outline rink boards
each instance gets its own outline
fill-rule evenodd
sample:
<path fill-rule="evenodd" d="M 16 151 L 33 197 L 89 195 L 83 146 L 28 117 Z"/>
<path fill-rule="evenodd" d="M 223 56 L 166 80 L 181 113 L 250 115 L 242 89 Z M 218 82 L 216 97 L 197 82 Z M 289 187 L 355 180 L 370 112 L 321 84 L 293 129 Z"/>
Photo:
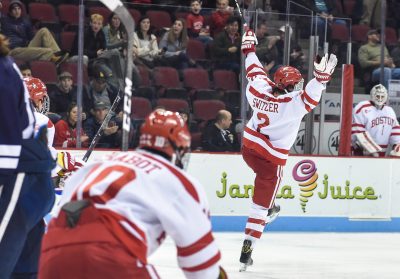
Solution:
<path fill-rule="evenodd" d="M 292 155 L 289 159 L 284 169 L 281 185 L 277 195 L 276 203 L 281 206 L 281 213 L 279 218 L 267 228 L 273 231 L 370 232 L 400 232 L 400 159 L 352 158 L 305 156 Z M 244 162 L 240 154 L 228 154 L 192 153 L 190 159 L 187 171 L 203 184 L 207 193 L 211 210 L 214 231 L 243 231 L 245 225 L 253 191 L 254 174 Z M 95 160 L 102 157 L 107 151 L 95 151 L 90 159 Z M 83 151 L 70 151 L 78 156 L 83 156 Z"/>

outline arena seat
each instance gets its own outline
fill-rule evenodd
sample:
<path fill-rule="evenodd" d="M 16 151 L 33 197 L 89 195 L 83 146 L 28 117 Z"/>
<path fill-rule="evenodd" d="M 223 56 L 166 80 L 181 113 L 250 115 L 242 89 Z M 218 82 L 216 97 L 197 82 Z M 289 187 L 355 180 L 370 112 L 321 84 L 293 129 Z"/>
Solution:
<path fill-rule="evenodd" d="M 60 34 L 60 46 L 61 50 L 68 51 L 66 52 L 71 52 L 73 48 L 74 41 L 76 36 L 76 32 L 70 31 L 62 31 Z"/>
<path fill-rule="evenodd" d="M 169 13 L 165 11 L 153 10 L 148 10 L 145 14 L 149 17 L 151 24 L 155 29 L 160 30 L 160 29 L 165 27 L 170 28 L 172 24 L 172 22 L 171 17 Z"/>
<path fill-rule="evenodd" d="M 217 94 L 215 90 L 211 89 L 210 83 L 207 71 L 203 69 L 193 68 L 190 68 L 183 70 L 184 85 L 189 91 L 191 97 L 195 96 L 196 99 L 213 99 L 217 98 Z"/>
<path fill-rule="evenodd" d="M 142 120 L 144 119 L 151 113 L 152 109 L 150 101 L 148 99 L 141 97 L 132 97 L 131 102 L 131 119 L 136 120 Z"/>
<path fill-rule="evenodd" d="M 33 76 L 38 78 L 47 84 L 55 84 L 58 82 L 57 71 L 56 67 L 54 63 L 49 61 L 31 61 L 30 64 L 31 69 L 32 73 Z"/>
<path fill-rule="evenodd" d="M 193 101 L 193 109 L 194 119 L 198 121 L 208 121 L 214 119 L 215 119 L 216 115 L 219 110 L 225 109 L 225 105 L 222 101 L 218 100 L 197 100 Z"/>
<path fill-rule="evenodd" d="M 62 63 L 60 66 L 60 72 L 65 71 L 66 71 L 70 72 L 73 77 L 73 81 L 75 86 L 77 83 L 78 65 L 79 64 L 75 63 L 68 62 L 66 63 Z M 87 68 L 84 64 L 83 67 L 83 82 L 84 84 L 88 84 L 89 81 Z"/>
<path fill-rule="evenodd" d="M 367 42 L 367 34 L 370 29 L 369 26 L 368 26 L 364 24 L 359 24 L 361 25 L 353 25 L 351 31 L 352 41 L 355 42 L 359 43 L 363 43 Z"/>
<path fill-rule="evenodd" d="M 57 17 L 55 9 L 53 5 L 46 3 L 41 3 L 31 2 L 33 3 L 29 3 L 29 15 L 32 21 L 40 21 L 41 23 L 45 23 L 58 24 L 58 17 Z"/>
<path fill-rule="evenodd" d="M 226 70 L 214 70 L 213 74 L 214 86 L 215 89 L 230 90 L 239 90 L 238 77 L 236 73 L 232 71 Z"/>
<path fill-rule="evenodd" d="M 181 98 L 186 99 L 188 98 L 187 90 L 183 88 L 179 80 L 179 76 L 178 72 L 175 68 L 169 67 L 155 67 L 153 73 L 154 84 L 156 87 L 157 92 L 159 97 Z"/>
<path fill-rule="evenodd" d="M 189 111 L 189 105 L 187 101 L 181 99 L 163 98 L 159 98 L 156 103 L 157 106 L 163 107 L 167 110 L 178 112 L 181 110 Z"/>
<path fill-rule="evenodd" d="M 331 27 L 331 40 L 335 41 L 344 42 L 349 42 L 350 38 L 349 33 L 347 26 L 340 24 L 332 24 Z"/>
<path fill-rule="evenodd" d="M 58 7 L 58 14 L 59 20 L 64 26 L 64 30 L 66 29 L 68 30 L 73 29 L 71 30 L 76 30 L 79 23 L 79 7 L 78 5 L 64 4 L 60 4 Z"/>

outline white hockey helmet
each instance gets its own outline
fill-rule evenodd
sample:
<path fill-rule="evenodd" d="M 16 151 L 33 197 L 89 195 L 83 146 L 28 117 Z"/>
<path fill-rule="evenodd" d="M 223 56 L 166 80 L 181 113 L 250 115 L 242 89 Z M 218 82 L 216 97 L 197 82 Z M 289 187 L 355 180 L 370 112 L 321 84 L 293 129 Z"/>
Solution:
<path fill-rule="evenodd" d="M 388 98 L 388 95 L 387 90 L 382 84 L 378 84 L 373 87 L 370 92 L 371 97 L 371 101 L 374 102 L 375 105 L 379 106 L 383 106 L 386 102 Z"/>

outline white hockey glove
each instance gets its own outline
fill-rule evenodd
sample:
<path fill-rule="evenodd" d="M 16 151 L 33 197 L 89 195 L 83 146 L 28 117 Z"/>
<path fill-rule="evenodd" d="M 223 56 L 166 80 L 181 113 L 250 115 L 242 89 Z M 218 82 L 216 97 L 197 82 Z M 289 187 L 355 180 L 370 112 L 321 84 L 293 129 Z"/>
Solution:
<path fill-rule="evenodd" d="M 325 83 L 329 82 L 337 64 L 337 59 L 336 55 L 326 53 L 323 57 L 317 56 L 315 61 L 314 64 L 314 72 L 313 72 L 316 79 L 321 83 Z"/>
<path fill-rule="evenodd" d="M 255 34 L 253 30 L 249 29 L 243 34 L 242 41 L 241 49 L 244 55 L 247 56 L 247 54 L 251 52 L 255 52 L 255 47 L 258 43 L 258 41 Z"/>
<path fill-rule="evenodd" d="M 400 144 L 398 144 L 394 146 L 392 151 L 390 152 L 390 156 L 396 157 L 400 157 Z"/>

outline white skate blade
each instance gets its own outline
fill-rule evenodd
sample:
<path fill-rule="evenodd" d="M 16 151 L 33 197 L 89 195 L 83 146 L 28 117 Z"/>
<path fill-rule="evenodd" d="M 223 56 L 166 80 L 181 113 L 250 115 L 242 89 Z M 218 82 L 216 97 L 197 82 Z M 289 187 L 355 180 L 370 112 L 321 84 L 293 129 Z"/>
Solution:
<path fill-rule="evenodd" d="M 240 267 L 239 272 L 243 272 L 247 270 L 247 267 L 253 265 L 253 261 L 254 260 L 250 259 L 250 262 L 246 264 L 244 263 L 240 263 Z"/>
<path fill-rule="evenodd" d="M 239 272 L 243 272 L 246 271 L 248 265 L 243 263 L 241 263 L 240 266 Z"/>

